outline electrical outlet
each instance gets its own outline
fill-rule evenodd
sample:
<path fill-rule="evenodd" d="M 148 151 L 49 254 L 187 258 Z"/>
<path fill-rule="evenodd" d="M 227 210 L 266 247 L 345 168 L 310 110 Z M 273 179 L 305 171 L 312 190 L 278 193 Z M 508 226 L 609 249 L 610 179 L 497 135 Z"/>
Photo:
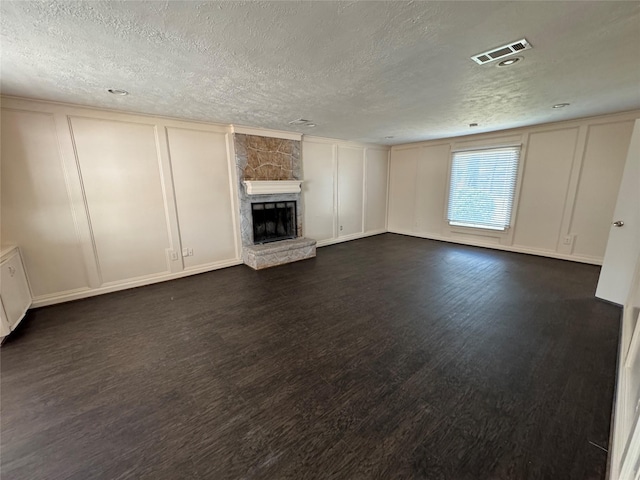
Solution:
<path fill-rule="evenodd" d="M 563 245 L 570 246 L 572 246 L 574 242 L 575 237 L 576 236 L 571 234 L 569 235 L 564 236 L 563 241 Z"/>
<path fill-rule="evenodd" d="M 177 261 L 178 259 L 178 253 L 174 251 L 171 251 L 170 256 L 171 260 L 173 261 Z"/>
<path fill-rule="evenodd" d="M 182 256 L 185 257 L 189 256 L 188 247 L 187 249 L 186 247 L 182 249 Z"/>
<path fill-rule="evenodd" d="M 193 256 L 193 250 L 192 248 L 188 248 L 187 250 L 188 254 L 188 256 Z"/>

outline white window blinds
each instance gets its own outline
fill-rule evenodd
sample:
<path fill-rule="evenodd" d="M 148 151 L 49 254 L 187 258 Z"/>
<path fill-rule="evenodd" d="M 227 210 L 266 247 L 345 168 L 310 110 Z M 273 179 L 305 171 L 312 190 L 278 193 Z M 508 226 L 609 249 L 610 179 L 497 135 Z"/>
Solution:
<path fill-rule="evenodd" d="M 453 152 L 450 184 L 448 210 L 449 225 L 499 230 L 506 230 L 510 225 L 512 206 L 517 177 L 520 146 L 491 149 Z"/>

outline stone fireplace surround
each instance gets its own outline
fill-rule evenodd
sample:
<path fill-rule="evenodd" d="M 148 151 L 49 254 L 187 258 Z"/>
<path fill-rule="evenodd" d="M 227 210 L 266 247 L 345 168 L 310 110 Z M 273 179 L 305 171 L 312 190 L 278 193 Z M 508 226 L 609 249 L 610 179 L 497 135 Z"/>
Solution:
<path fill-rule="evenodd" d="M 244 181 L 281 181 L 302 180 L 302 168 L 300 156 L 300 141 L 235 133 L 233 133 L 236 161 L 240 215 L 240 224 L 243 262 L 256 270 L 314 257 L 316 253 L 316 241 L 302 237 L 303 227 L 303 209 L 301 193 L 281 193 L 249 195 Z M 254 246 L 251 202 L 274 202 L 277 201 L 295 201 L 297 214 L 296 222 L 298 238 Z"/>

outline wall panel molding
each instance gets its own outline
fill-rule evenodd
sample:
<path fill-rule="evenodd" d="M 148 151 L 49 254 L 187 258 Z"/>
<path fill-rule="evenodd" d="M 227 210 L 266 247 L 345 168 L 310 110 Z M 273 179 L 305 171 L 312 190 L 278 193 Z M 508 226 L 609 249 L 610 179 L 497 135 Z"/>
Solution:
<path fill-rule="evenodd" d="M 612 207 L 618 190 L 614 177 L 620 172 L 633 122 L 640 111 L 615 114 L 453 138 L 393 146 L 390 155 L 388 225 L 389 231 L 482 246 L 512 246 L 516 251 L 597 264 L 601 263 L 604 252 L 603 240 L 609 225 L 608 212 Z M 452 150 L 501 145 L 509 143 L 521 143 L 521 163 L 513 207 L 512 228 L 481 241 L 482 233 L 475 235 L 472 229 L 462 232 L 449 226 L 446 217 L 446 199 L 442 202 L 439 185 L 443 185 L 448 193 L 451 158 L 447 158 L 447 173 L 435 168 L 426 168 L 427 163 L 432 161 L 425 152 L 434 151 L 445 145 Z M 442 219 L 425 215 L 426 206 L 442 204 Z M 533 141 L 535 150 L 531 150 Z"/>

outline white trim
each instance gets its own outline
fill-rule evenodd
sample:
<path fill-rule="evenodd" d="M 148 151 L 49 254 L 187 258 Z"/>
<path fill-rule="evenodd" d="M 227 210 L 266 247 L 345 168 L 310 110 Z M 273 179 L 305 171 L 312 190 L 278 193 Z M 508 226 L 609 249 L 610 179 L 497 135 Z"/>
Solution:
<path fill-rule="evenodd" d="M 42 296 L 33 299 L 31 308 L 46 306 L 99 295 L 162 282 L 181 278 L 197 274 L 237 265 L 244 263 L 238 259 L 232 259 L 208 264 L 188 269 L 180 272 L 164 274 L 152 277 L 147 277 L 130 281 L 121 282 L 93 289 L 86 288 L 70 290 L 65 292 Z"/>
<path fill-rule="evenodd" d="M 334 179 L 335 183 L 334 194 L 334 217 L 335 229 L 334 238 L 340 238 L 342 229 L 340 214 L 340 205 L 341 201 L 340 192 L 340 185 L 341 181 L 340 174 L 341 162 L 340 145 L 335 142 L 334 149 L 336 162 L 335 163 Z M 342 145 L 343 149 L 346 146 Z"/>
<path fill-rule="evenodd" d="M 573 158 L 571 160 L 570 173 L 567 183 L 564 205 L 559 232 L 556 244 L 556 250 L 562 252 L 570 254 L 573 250 L 575 242 L 573 241 L 568 246 L 563 243 L 564 237 L 572 235 L 571 230 L 579 186 L 579 180 L 581 175 L 587 144 L 589 125 L 583 125 L 583 126 L 567 128 L 558 131 L 572 130 L 576 130 Z M 539 132 L 543 134 L 548 132 Z"/>
<path fill-rule="evenodd" d="M 362 149 L 362 209 L 361 228 L 361 232 L 365 232 L 366 230 L 367 204 L 368 197 L 367 194 L 367 173 L 368 169 L 367 160 L 367 152 L 369 148 L 367 147 Z"/>
<path fill-rule="evenodd" d="M 635 120 L 640 114 L 640 110 L 634 109 L 615 113 L 590 116 L 566 120 L 528 125 L 502 130 L 497 130 L 481 133 L 457 136 L 453 135 L 431 139 L 392 145 L 391 150 L 403 150 L 407 148 L 425 146 L 434 146 L 444 143 L 464 143 L 474 141 L 488 141 L 496 137 L 496 139 L 512 135 L 520 135 L 524 133 L 536 133 L 542 131 L 579 127 L 586 122 L 591 125 L 621 122 L 631 120 Z"/>
<path fill-rule="evenodd" d="M 631 436 L 624 456 L 622 460 L 622 467 L 618 478 L 622 480 L 627 479 L 633 479 L 635 464 L 640 456 L 640 422 L 636 422 L 635 427 Z M 637 479 L 638 475 L 634 478 Z"/>
<path fill-rule="evenodd" d="M 472 139 L 462 142 L 452 139 L 449 143 L 449 153 L 445 191 L 442 229 L 450 234 L 462 234 L 488 236 L 498 239 L 501 245 L 512 245 L 515 234 L 520 199 L 528 151 L 528 133 L 524 132 L 520 135 L 502 135 L 491 138 L 492 142 L 496 139 L 495 143 L 487 143 L 482 139 Z M 448 214 L 453 158 L 455 153 L 470 151 L 503 148 L 515 147 L 519 148 L 518 162 L 516 174 L 516 181 L 512 201 L 510 223 L 504 230 L 470 227 L 449 224 Z M 429 148 L 436 145 L 423 144 L 420 148 Z M 454 148 L 457 145 L 465 145 L 465 147 Z M 444 241 L 448 241 L 449 237 L 443 237 Z M 476 246 L 486 246 L 479 242 Z M 420 186 L 416 184 L 416 192 Z M 443 143 L 436 146 L 448 145 Z M 414 219 L 414 226 L 418 226 Z M 415 179 L 417 183 L 418 174 Z"/>
<path fill-rule="evenodd" d="M 154 128 L 156 146 L 158 170 L 162 194 L 167 234 L 169 242 L 169 246 L 165 248 L 165 252 L 168 249 L 178 251 L 182 251 L 182 239 L 177 211 L 177 201 L 175 197 L 175 190 L 171 156 L 169 145 L 168 131 L 168 127 L 155 125 Z M 167 270 L 172 272 L 179 271 L 178 267 L 184 268 L 183 260 L 179 262 L 171 261 L 170 254 L 165 256 L 166 258 Z M 180 245 L 178 249 L 175 248 L 176 244 Z"/>
<path fill-rule="evenodd" d="M 259 128 L 260 127 L 248 127 L 237 125 L 231 125 L 231 129 L 233 133 L 266 137 L 284 139 L 299 141 L 303 140 L 302 139 L 302 134 L 292 132 Z"/>
<path fill-rule="evenodd" d="M 232 209 L 232 219 L 234 235 L 235 258 L 242 259 L 242 244 L 240 222 L 239 191 L 238 191 L 239 185 L 237 175 L 237 167 L 235 151 L 235 144 L 233 138 L 233 134 L 228 131 L 225 135 L 227 158 L 227 162 L 229 173 L 230 198 Z"/>
<path fill-rule="evenodd" d="M 464 148 L 460 148 L 453 150 L 451 150 L 450 154 L 459 153 L 473 151 L 490 150 L 506 148 L 511 148 L 518 147 L 522 148 L 523 144 L 522 142 L 520 143 L 514 143 L 500 144 L 485 146 L 472 147 Z"/>
<path fill-rule="evenodd" d="M 74 115 L 69 113 L 66 116 L 71 144 L 73 151 L 73 159 L 80 191 L 81 199 L 81 209 L 78 215 L 83 214 L 82 218 L 85 219 L 88 230 L 87 245 L 82 247 L 90 251 L 91 257 L 85 259 L 88 261 L 87 266 L 91 269 L 90 276 L 90 280 L 97 281 L 97 284 L 89 283 L 92 288 L 103 284 L 104 282 L 100 263 L 97 248 L 88 201 L 85 188 L 79 156 L 78 154 L 73 122 Z M 86 118 L 93 119 L 90 117 L 85 117 L 75 116 L 75 118 Z M 123 122 L 123 118 L 115 121 Z M 104 118 L 97 118 L 104 121 Z"/>
<path fill-rule="evenodd" d="M 161 124 L 167 126 L 174 126 L 178 128 L 201 129 L 206 131 L 229 132 L 230 125 L 181 117 L 175 117 L 147 114 L 133 111 L 116 109 L 105 107 L 98 107 L 62 102 L 35 99 L 23 97 L 0 95 L 0 101 L 3 109 L 25 110 L 29 111 L 35 108 L 42 113 L 60 113 L 70 116 L 85 116 L 89 118 L 118 119 L 133 123 L 146 123 Z"/>
<path fill-rule="evenodd" d="M 364 143 L 352 141 L 338 139 L 326 137 L 312 136 L 304 134 L 303 138 L 303 142 L 317 143 L 324 144 L 335 144 L 345 146 L 354 147 L 358 147 L 375 148 L 386 151 L 390 151 L 392 147 L 385 145 L 370 143 Z"/>
<path fill-rule="evenodd" d="M 387 170 L 386 187 L 385 210 L 385 226 L 384 224 L 385 231 L 388 231 L 389 206 L 390 182 L 390 177 L 391 155 L 391 149 L 387 153 Z"/>
<path fill-rule="evenodd" d="M 7 260 L 14 255 L 17 250 L 18 252 L 18 246 L 14 245 L 5 245 L 7 246 L 3 246 L 0 252 L 0 263 L 2 263 L 6 260 Z"/>
<path fill-rule="evenodd" d="M 170 271 L 174 272 L 181 271 L 185 267 L 183 255 L 178 255 L 178 260 L 171 260 L 171 253 L 175 253 L 182 252 L 182 233 L 180 229 L 180 225 L 174 179 L 173 160 L 171 157 L 171 152 L 169 140 L 169 130 L 176 127 L 161 126 L 163 130 L 162 135 L 157 135 L 158 149 L 160 157 L 160 170 L 163 198 L 167 220 L 167 229 L 169 240 L 169 246 L 166 250 L 167 255 L 167 264 Z"/>
<path fill-rule="evenodd" d="M 640 459 L 640 422 L 637 411 L 637 398 L 634 398 L 635 391 L 631 389 L 630 378 L 638 373 L 633 370 L 634 363 L 640 354 L 640 325 L 636 324 L 638 316 L 638 307 L 640 303 L 640 256 L 636 262 L 635 272 L 622 313 L 619 341 L 616 386 L 610 436 L 610 452 L 609 459 L 611 480 L 632 480 L 632 471 Z M 632 414 L 632 421 L 627 417 Z"/>
<path fill-rule="evenodd" d="M 84 198 L 84 186 L 80 178 L 79 166 L 77 162 L 75 141 L 72 130 L 71 117 L 63 112 L 52 112 L 55 126 L 56 139 L 60 156 L 60 163 L 65 183 L 70 210 L 73 221 L 77 244 L 81 252 L 81 257 L 85 274 L 84 283 L 92 287 L 98 287 L 101 282 L 100 275 L 96 261 L 96 257 L 93 243 L 91 226 L 88 220 Z"/>
<path fill-rule="evenodd" d="M 476 242 L 469 240 L 464 241 L 455 238 L 438 235 L 402 230 L 390 230 L 387 232 L 421 238 L 478 247 L 533 255 L 595 265 L 602 265 L 602 258 L 586 256 L 562 254 L 550 251 L 529 248 L 516 246 L 490 243 Z"/>
<path fill-rule="evenodd" d="M 259 181 L 254 181 L 249 180 L 241 182 L 245 185 L 247 195 L 261 195 L 280 194 L 301 193 L 301 185 L 302 181 L 298 180 Z"/>
<path fill-rule="evenodd" d="M 383 229 L 362 233 L 357 233 L 345 236 L 334 238 L 327 239 L 318 241 L 316 247 L 322 247 L 340 243 L 358 239 L 381 234 L 388 232 Z"/>
<path fill-rule="evenodd" d="M 23 320 L 33 303 L 33 295 L 31 286 L 27 275 L 24 261 L 19 247 L 14 245 L 10 245 L 3 248 L 0 255 L 0 264 L 2 264 L 16 258 L 20 265 L 21 271 L 19 276 L 24 275 L 24 280 L 29 296 L 29 301 L 19 316 L 17 320 L 8 318 L 8 316 L 1 297 L 0 298 L 0 307 L 2 311 L 3 318 L 0 321 L 4 321 L 9 330 L 2 338 L 8 335 L 17 328 L 18 324 Z M 15 281 L 19 281 L 17 277 Z"/>

